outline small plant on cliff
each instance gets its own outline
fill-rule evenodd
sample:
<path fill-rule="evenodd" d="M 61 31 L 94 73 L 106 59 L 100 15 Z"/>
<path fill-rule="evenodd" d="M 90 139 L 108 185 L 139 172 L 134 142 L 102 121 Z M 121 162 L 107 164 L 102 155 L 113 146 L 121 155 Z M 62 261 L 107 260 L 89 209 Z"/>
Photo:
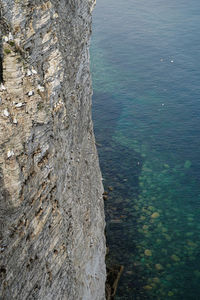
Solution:
<path fill-rule="evenodd" d="M 4 51 L 5 54 L 7 55 L 11 53 L 11 50 L 9 48 L 5 48 Z"/>
<path fill-rule="evenodd" d="M 10 41 L 8 42 L 11 47 L 14 47 L 15 46 L 15 42 L 14 41 Z"/>

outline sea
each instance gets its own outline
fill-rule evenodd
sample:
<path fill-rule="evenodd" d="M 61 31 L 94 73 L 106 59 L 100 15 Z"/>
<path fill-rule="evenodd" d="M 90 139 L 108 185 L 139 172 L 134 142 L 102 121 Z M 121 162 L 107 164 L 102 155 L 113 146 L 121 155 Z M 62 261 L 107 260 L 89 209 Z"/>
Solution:
<path fill-rule="evenodd" d="M 200 0 L 98 0 L 93 13 L 93 31 L 91 43 L 91 66 L 93 86 L 93 118 L 96 140 L 102 173 L 104 187 L 107 194 L 105 198 L 106 233 L 108 252 L 107 265 L 117 264 L 124 267 L 114 299 L 119 300 L 166 300 L 170 299 L 183 300 L 200 300 L 200 294 Z"/>

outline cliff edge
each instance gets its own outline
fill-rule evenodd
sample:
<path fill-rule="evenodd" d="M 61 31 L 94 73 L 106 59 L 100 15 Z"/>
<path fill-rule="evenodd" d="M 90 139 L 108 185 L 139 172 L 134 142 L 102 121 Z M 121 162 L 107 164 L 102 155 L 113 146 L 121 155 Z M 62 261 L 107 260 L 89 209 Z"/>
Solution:
<path fill-rule="evenodd" d="M 91 13 L 94 3 L 88 0 L 0 0 L 0 170 L 0 299 L 23 299 L 100 300 L 104 299 L 105 265 L 104 210 L 102 196 L 103 190 L 91 119 L 91 96 L 92 92 L 89 65 L 89 43 L 91 32 Z"/>

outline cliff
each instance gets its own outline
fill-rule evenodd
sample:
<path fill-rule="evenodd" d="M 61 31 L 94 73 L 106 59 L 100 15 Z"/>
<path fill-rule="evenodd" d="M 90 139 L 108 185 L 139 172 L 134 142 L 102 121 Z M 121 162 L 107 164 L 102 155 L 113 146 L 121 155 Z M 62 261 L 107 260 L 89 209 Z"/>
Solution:
<path fill-rule="evenodd" d="M 0 48 L 0 204 L 0 299 L 40 299 L 44 300 L 57 299 L 77 300 L 82 299 L 104 299 L 105 267 L 104 211 L 102 196 L 103 190 L 91 119 L 91 96 L 92 92 L 89 65 L 89 43 L 91 32 L 91 13 L 94 3 L 89 0 L 0 0 L 0 29 L 1 33 Z"/>

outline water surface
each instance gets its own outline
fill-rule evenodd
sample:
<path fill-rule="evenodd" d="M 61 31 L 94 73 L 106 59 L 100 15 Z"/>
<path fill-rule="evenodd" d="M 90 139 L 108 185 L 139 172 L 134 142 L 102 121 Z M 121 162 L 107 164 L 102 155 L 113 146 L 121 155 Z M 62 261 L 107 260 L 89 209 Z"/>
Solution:
<path fill-rule="evenodd" d="M 101 145 L 98 149 L 106 191 L 110 186 L 109 198 L 105 201 L 107 225 L 107 237 L 110 253 L 108 260 L 121 264 L 125 267 L 115 299 L 163 299 L 179 299 L 183 300 L 200 299 L 200 174 L 200 126 L 200 44 L 199 40 L 200 24 L 200 2 L 196 0 L 187 1 L 137 0 L 99 0 L 93 14 L 93 34 L 91 52 L 94 95 L 93 100 L 93 116 L 97 143 Z"/>

